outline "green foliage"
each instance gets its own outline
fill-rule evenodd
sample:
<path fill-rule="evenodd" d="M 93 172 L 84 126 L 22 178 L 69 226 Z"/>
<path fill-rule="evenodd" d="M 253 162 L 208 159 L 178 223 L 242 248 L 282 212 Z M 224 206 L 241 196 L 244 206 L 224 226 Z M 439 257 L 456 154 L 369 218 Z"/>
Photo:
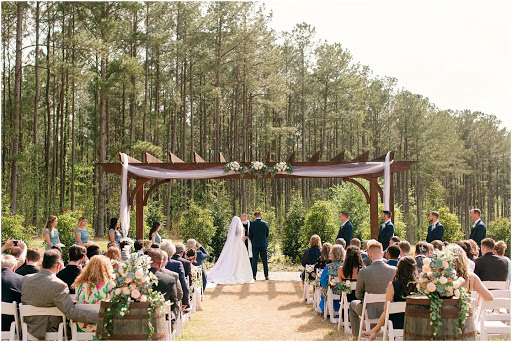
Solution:
<path fill-rule="evenodd" d="M 451 213 L 448 207 L 445 206 L 438 209 L 440 216 L 439 221 L 443 226 L 445 228 L 443 236 L 443 240 L 451 242 L 459 241 L 463 239 L 464 235 L 461 229 L 461 224 L 460 224 L 456 215 Z"/>
<path fill-rule="evenodd" d="M 162 228 L 159 233 L 163 239 L 168 232 L 168 228 L 163 226 L 165 224 L 164 220 L 164 216 L 161 210 L 161 206 L 159 202 L 155 201 L 156 202 L 152 202 L 144 208 L 147 213 L 145 213 L 145 227 L 151 228 L 153 223 L 157 221 L 162 224 Z M 149 232 L 145 233 L 144 238 L 147 239 L 149 238 Z"/>
<path fill-rule="evenodd" d="M 57 216 L 58 220 L 57 229 L 59 233 L 59 238 L 61 243 L 65 245 L 62 249 L 62 256 L 66 264 L 68 260 L 68 250 L 71 245 L 75 244 L 76 241 L 75 236 L 75 231 L 78 220 L 84 214 L 80 211 L 67 211 Z"/>
<path fill-rule="evenodd" d="M 328 201 L 316 201 L 307 214 L 303 234 L 303 239 L 309 241 L 310 237 L 315 234 L 320 236 L 322 243 L 327 242 L 334 243 L 334 240 L 336 232 L 336 227 L 333 221 L 334 214 L 331 205 Z"/>
<path fill-rule="evenodd" d="M 333 210 L 333 221 L 339 224 L 339 215 L 341 211 L 349 211 L 350 219 L 354 227 L 353 237 L 361 240 L 369 238 L 369 232 L 368 227 L 365 227 L 364 223 L 369 215 L 369 206 L 366 202 L 366 199 L 362 191 L 355 185 L 351 183 L 342 183 L 342 184 L 334 186 L 330 188 L 331 195 L 330 200 Z M 361 179 L 361 183 L 368 189 L 368 182 Z"/>
<path fill-rule="evenodd" d="M 208 209 L 204 209 L 199 206 L 192 200 L 189 207 L 182 215 L 180 227 L 180 231 L 184 241 L 193 238 L 200 242 L 203 246 L 209 246 L 215 233 L 215 228 L 212 221 L 212 211 Z"/>
<path fill-rule="evenodd" d="M 292 203 L 289 211 L 283 226 L 283 237 L 282 248 L 283 254 L 292 259 L 300 258 L 301 250 L 303 246 L 302 241 L 302 231 L 305 221 L 304 209 L 300 198 L 296 198 Z"/>
<path fill-rule="evenodd" d="M 505 242 L 507 246 L 506 253 L 505 253 L 509 258 L 511 254 L 511 222 L 509 218 L 502 217 L 495 220 L 489 223 L 487 232 L 487 236 L 495 240 L 496 242 L 501 240 Z"/>
<path fill-rule="evenodd" d="M 4 213 L 1 218 L 1 233 L 2 245 L 11 237 L 16 240 L 23 240 L 29 247 L 32 240 L 31 236 L 27 233 L 31 230 L 27 230 L 23 223 L 24 219 L 22 215 L 12 215 Z"/>
<path fill-rule="evenodd" d="M 227 234 L 231 220 L 230 207 L 228 200 L 225 195 L 223 191 L 220 191 L 215 193 L 209 192 L 210 196 L 208 199 L 208 203 L 212 210 L 213 220 L 213 225 L 215 230 L 215 234 L 212 238 L 211 247 L 211 254 L 209 250 L 209 255 L 213 257 L 218 258 L 219 257 L 227 237 Z"/>

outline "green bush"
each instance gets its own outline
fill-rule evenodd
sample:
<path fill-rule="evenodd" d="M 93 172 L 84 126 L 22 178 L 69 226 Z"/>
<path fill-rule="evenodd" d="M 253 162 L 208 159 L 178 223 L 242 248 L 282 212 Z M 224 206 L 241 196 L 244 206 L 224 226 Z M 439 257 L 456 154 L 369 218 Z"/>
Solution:
<path fill-rule="evenodd" d="M 496 242 L 501 240 L 506 243 L 507 247 L 505 254 L 510 258 L 511 252 L 510 250 L 511 246 L 511 222 L 509 218 L 502 217 L 497 219 L 494 221 L 490 222 L 488 227 L 487 236 L 495 240 Z"/>
<path fill-rule="evenodd" d="M 316 234 L 320 236 L 322 243 L 327 242 L 334 243 L 334 239 L 336 235 L 337 228 L 333 220 L 334 214 L 329 201 L 316 201 L 310 209 L 306 217 L 305 224 L 302 236 L 303 241 L 308 241 L 312 235 Z"/>
<path fill-rule="evenodd" d="M 304 247 L 302 241 L 302 232 L 305 221 L 304 209 L 302 203 L 302 199 L 295 199 L 292 203 L 283 227 L 283 237 L 282 248 L 283 254 L 293 259 L 300 257 L 301 251 Z"/>
<path fill-rule="evenodd" d="M 1 233 L 2 245 L 11 237 L 16 240 L 22 240 L 26 243 L 29 248 L 32 240 L 30 234 L 29 235 L 30 230 L 26 229 L 24 225 L 23 226 L 24 219 L 22 215 L 12 215 L 4 213 L 1 218 Z M 40 232 L 42 236 L 42 228 Z"/>
<path fill-rule="evenodd" d="M 210 202 L 212 206 L 213 216 L 213 224 L 215 232 L 212 238 L 211 245 L 211 254 L 208 250 L 210 256 L 217 258 L 219 257 L 226 240 L 229 227 L 232 218 L 230 212 L 230 207 L 227 198 L 224 196 L 217 195 L 212 197 Z"/>
<path fill-rule="evenodd" d="M 464 235 L 462 231 L 461 226 L 456 215 L 451 213 L 448 207 L 445 206 L 438 209 L 438 211 L 440 216 L 438 221 L 443 225 L 444 229 L 443 239 L 444 241 L 453 242 L 459 241 L 463 239 Z M 426 231 L 424 235 L 426 237 Z"/>
<path fill-rule="evenodd" d="M 180 221 L 180 231 L 184 241 L 193 238 L 205 246 L 210 246 L 213 237 L 215 233 L 212 217 L 212 211 L 208 209 L 204 209 L 200 207 L 192 200 L 188 209 L 182 213 Z"/>
<path fill-rule="evenodd" d="M 83 215 L 82 211 L 66 211 L 58 216 L 58 221 L 57 228 L 59 235 L 60 242 L 66 246 L 62 248 L 62 256 L 65 263 L 69 262 L 68 261 L 68 250 L 71 245 L 75 244 L 75 229 L 79 218 Z M 91 228 L 89 222 L 87 226 L 90 233 L 91 235 Z"/>

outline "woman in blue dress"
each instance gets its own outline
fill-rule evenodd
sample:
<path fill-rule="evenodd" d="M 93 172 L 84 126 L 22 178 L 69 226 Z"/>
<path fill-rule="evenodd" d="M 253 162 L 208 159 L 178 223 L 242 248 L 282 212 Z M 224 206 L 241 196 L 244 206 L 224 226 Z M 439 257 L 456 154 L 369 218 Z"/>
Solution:
<path fill-rule="evenodd" d="M 161 238 L 158 232 L 161 228 L 161 224 L 159 221 L 155 221 L 154 223 L 153 221 L 152 227 L 149 233 L 149 239 L 151 242 L 151 244 L 160 244 L 161 242 Z"/>
<path fill-rule="evenodd" d="M 120 226 L 118 218 L 113 217 L 110 221 L 109 234 L 109 238 L 110 242 L 115 242 L 118 244 L 120 244 L 122 236 L 122 235 L 119 229 Z"/>
<path fill-rule="evenodd" d="M 54 246 L 60 244 L 60 240 L 58 231 L 56 228 L 58 221 L 56 216 L 50 215 L 47 220 L 47 221 L 43 230 L 43 238 L 45 239 L 46 245 L 46 250 L 50 249 Z"/>
<path fill-rule="evenodd" d="M 83 216 L 79 218 L 75 231 L 75 236 L 76 244 L 80 245 L 84 245 L 88 242 L 89 235 L 88 231 L 86 227 L 87 223 L 87 218 Z"/>
<path fill-rule="evenodd" d="M 326 265 L 321 275 L 320 281 L 320 285 L 323 287 L 322 291 L 321 300 L 319 306 L 323 313 L 324 310 L 325 298 L 327 294 L 330 279 L 338 279 L 339 270 L 343 265 L 345 255 L 345 251 L 342 245 L 333 245 L 330 252 L 330 258 L 332 262 Z M 336 287 L 332 289 L 333 295 L 340 295 L 342 292 L 341 287 L 341 283 L 337 282 Z M 340 300 L 334 300 L 333 304 L 334 312 L 339 311 L 340 304 Z"/>

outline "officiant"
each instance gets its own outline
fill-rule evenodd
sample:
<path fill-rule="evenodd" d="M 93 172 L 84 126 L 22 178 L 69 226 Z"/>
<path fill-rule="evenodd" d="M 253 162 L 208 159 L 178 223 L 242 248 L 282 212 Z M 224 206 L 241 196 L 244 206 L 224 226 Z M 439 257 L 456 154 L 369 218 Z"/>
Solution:
<path fill-rule="evenodd" d="M 241 220 L 244 228 L 245 238 L 244 240 L 246 248 L 247 248 L 251 264 L 252 266 L 252 246 L 251 242 L 249 238 L 250 225 L 250 221 L 248 218 L 247 214 L 243 213 L 240 217 Z"/>

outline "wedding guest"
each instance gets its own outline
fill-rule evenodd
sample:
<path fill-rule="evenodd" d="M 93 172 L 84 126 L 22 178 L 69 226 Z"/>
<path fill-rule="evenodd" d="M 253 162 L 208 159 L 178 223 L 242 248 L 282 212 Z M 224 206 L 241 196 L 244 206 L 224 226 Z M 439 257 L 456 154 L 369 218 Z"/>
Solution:
<path fill-rule="evenodd" d="M 428 219 L 431 223 L 428 227 L 427 233 L 426 240 L 427 243 L 431 243 L 432 241 L 437 240 L 443 241 L 444 229 L 442 225 L 439 221 L 439 213 L 436 211 L 431 211 L 429 215 Z"/>
<path fill-rule="evenodd" d="M 192 263 L 184 258 L 185 248 L 184 244 L 182 243 L 176 243 L 175 246 L 175 253 L 171 258 L 180 262 L 183 264 L 184 269 L 186 277 L 189 279 L 189 284 L 193 283 L 192 282 L 192 267 L 193 267 Z"/>
<path fill-rule="evenodd" d="M 68 285 L 69 293 L 71 294 L 75 294 L 75 289 L 70 286 L 75 282 L 75 280 L 80 274 L 82 270 L 82 266 L 85 262 L 87 250 L 83 245 L 74 245 L 70 246 L 68 253 L 69 261 L 66 267 L 56 274 L 57 277 Z"/>
<path fill-rule="evenodd" d="M 121 252 L 121 259 L 123 262 L 126 261 L 131 253 L 131 244 L 129 240 L 127 239 L 122 239 L 119 245 L 119 248 Z"/>
<path fill-rule="evenodd" d="M 38 248 L 31 248 L 27 249 L 26 261 L 25 265 L 24 265 L 16 270 L 16 273 L 21 275 L 23 276 L 36 273 L 39 271 L 37 267 L 38 264 L 41 260 L 41 254 Z"/>
<path fill-rule="evenodd" d="M 183 292 L 183 296 L 182 303 L 184 309 L 189 305 L 189 287 L 186 278 L 184 267 L 182 263 L 169 257 L 175 254 L 176 250 L 174 245 L 170 239 L 163 239 L 161 245 L 161 250 L 165 252 L 168 256 L 168 261 L 165 268 L 178 274 L 179 276 L 179 281 L 181 285 Z"/>
<path fill-rule="evenodd" d="M 159 249 L 148 249 L 148 255 L 151 259 L 151 265 L 150 272 L 154 273 L 158 280 L 158 284 L 153 285 L 153 290 L 161 292 L 163 294 L 166 301 L 169 300 L 173 303 L 172 309 L 177 318 L 180 309 L 178 305 L 179 299 L 178 301 L 177 286 L 176 281 L 174 277 L 161 271 L 162 266 L 164 263 L 162 250 L 161 252 Z"/>
<path fill-rule="evenodd" d="M 430 256 L 430 251 L 428 246 L 426 242 L 424 241 L 420 241 L 416 244 L 415 251 L 415 259 L 417 264 L 418 272 L 421 272 L 423 264 L 423 260 L 428 257 Z"/>
<path fill-rule="evenodd" d="M 398 243 L 402 240 L 397 236 L 392 236 L 390 240 L 390 245 L 396 243 Z"/>
<path fill-rule="evenodd" d="M 46 250 L 48 250 L 54 246 L 60 244 L 59 232 L 56 228 L 57 224 L 58 224 L 58 220 L 56 216 L 52 215 L 48 217 L 47 221 L 43 230 L 43 237 L 46 243 Z"/>
<path fill-rule="evenodd" d="M 508 276 L 508 263 L 506 259 L 498 255 L 494 254 L 495 245 L 495 241 L 490 238 L 486 238 L 481 241 L 481 246 L 482 256 L 475 260 L 475 268 L 474 273 L 483 281 L 506 281 Z"/>
<path fill-rule="evenodd" d="M 27 251 L 27 247 L 25 243 L 21 240 L 15 240 L 12 238 L 8 238 L 4 245 L 2 246 L 1 251 L 3 253 L 8 250 L 10 250 L 11 254 L 16 260 L 16 264 L 13 270 L 16 270 L 24 264 L 26 260 Z"/>
<path fill-rule="evenodd" d="M 402 257 L 407 256 L 409 255 L 411 248 L 411 246 L 409 242 L 405 240 L 404 241 L 400 241 L 398 244 L 399 247 L 401 252 L 400 255 L 399 259 Z"/>
<path fill-rule="evenodd" d="M 338 233 L 336 239 L 343 238 L 346 242 L 351 241 L 354 229 L 353 225 L 349 219 L 349 213 L 346 211 L 341 211 L 340 216 L 341 225 Z M 346 244 L 343 246 L 345 249 Z"/>
<path fill-rule="evenodd" d="M 143 253 L 145 248 L 144 247 L 144 241 L 140 239 L 136 239 L 134 243 L 134 252 L 139 252 Z"/>
<path fill-rule="evenodd" d="M 101 255 L 97 255 L 92 257 L 88 263 L 84 268 L 82 273 L 78 276 L 71 286 L 76 292 L 76 304 L 96 304 L 101 303 L 101 301 L 112 297 L 112 291 L 115 287 L 113 267 L 107 257 Z M 77 322 L 77 332 L 96 332 L 96 325 Z"/>
<path fill-rule="evenodd" d="M 120 224 L 118 218 L 113 217 L 110 221 L 109 232 L 109 238 L 110 242 L 115 242 L 118 244 L 120 244 L 122 236 L 121 232 L 120 231 Z"/>
<path fill-rule="evenodd" d="M 154 223 L 153 221 L 152 227 L 149 233 L 149 239 L 153 245 L 154 244 L 156 243 L 159 244 L 161 243 L 161 237 L 158 232 L 159 232 L 161 228 L 161 224 L 159 221 L 155 221 Z"/>
<path fill-rule="evenodd" d="M 322 312 L 322 314 L 325 309 L 325 300 L 327 293 L 327 287 L 329 283 L 331 278 L 338 279 L 339 270 L 342 266 L 345 255 L 345 249 L 340 245 L 334 245 L 331 249 L 330 254 L 330 258 L 332 262 L 326 265 L 321 275 L 320 281 L 320 285 L 323 287 L 322 291 L 321 300 L 319 305 Z M 332 289 L 333 295 L 340 295 L 342 291 L 341 288 L 341 284 L 337 283 L 336 287 Z M 340 300 L 334 300 L 333 303 L 334 312 L 338 312 L 340 305 Z"/>
<path fill-rule="evenodd" d="M 458 241 L 454 243 L 458 245 L 465 251 L 465 252 L 468 259 L 468 267 L 470 272 L 474 272 L 475 267 L 475 263 L 472 259 L 474 258 L 474 252 L 469 241 L 465 240 L 463 241 Z M 477 252 L 476 255 L 478 255 Z"/>
<path fill-rule="evenodd" d="M 365 267 L 364 263 L 362 259 L 359 247 L 352 245 L 347 248 L 346 253 L 345 259 L 342 266 L 339 270 L 338 277 L 339 275 L 339 281 L 342 282 L 345 280 L 353 281 L 357 281 L 358 277 L 359 271 Z M 356 297 L 355 290 L 351 291 L 353 292 L 347 294 L 347 301 L 350 302 L 357 298 Z"/>
<path fill-rule="evenodd" d="M 346 242 L 343 238 L 339 238 L 335 240 L 335 244 L 341 245 L 344 249 L 346 246 Z"/>
<path fill-rule="evenodd" d="M 391 221 L 391 212 L 387 210 L 384 210 L 381 215 L 381 218 L 384 222 L 379 228 L 378 242 L 382 243 L 383 250 L 386 250 L 389 245 L 391 237 L 394 235 L 394 226 L 392 222 Z"/>
<path fill-rule="evenodd" d="M 392 244 L 387 248 L 386 253 L 387 264 L 396 267 L 398 264 L 398 259 L 400 255 L 400 249 L 397 244 Z"/>
<path fill-rule="evenodd" d="M 67 284 L 55 276 L 62 269 L 61 254 L 56 250 L 47 250 L 44 254 L 42 264 L 42 268 L 38 273 L 27 277 L 23 277 L 21 298 L 22 304 L 31 305 L 38 307 L 57 307 L 66 317 L 75 321 L 94 324 L 98 322 L 99 318 L 98 313 L 94 311 L 85 310 L 76 308 L 73 301 L 70 296 Z M 59 323 L 63 323 L 61 317 L 49 316 L 30 316 L 25 318 L 29 333 L 39 340 L 44 340 L 47 331 L 58 331 Z"/>
<path fill-rule="evenodd" d="M 187 249 L 185 253 L 185 258 L 191 262 L 195 267 L 197 262 L 196 259 L 196 251 L 193 249 Z"/>
<path fill-rule="evenodd" d="M 23 276 L 15 273 L 14 271 L 17 265 L 17 261 L 12 255 L 2 254 L 1 257 L 1 301 L 9 303 L 15 302 L 17 303 L 21 302 L 21 296 Z M 1 320 L 2 331 L 8 331 L 12 322 L 14 322 L 14 316 L 10 315 L 2 315 L 2 322 Z"/>
<path fill-rule="evenodd" d="M 358 247 L 360 250 L 361 256 L 365 266 L 368 266 L 371 262 L 369 258 L 367 252 L 362 249 L 361 248 L 361 242 L 359 239 L 355 238 L 354 238 L 350 241 L 350 245 L 352 245 Z"/>
<path fill-rule="evenodd" d="M 311 236 L 308 247 L 302 256 L 301 263 L 304 268 L 304 270 L 301 274 L 300 278 L 304 281 L 305 277 L 306 269 L 305 269 L 306 265 L 315 265 L 318 260 L 321 256 L 321 239 L 319 235 L 315 234 Z M 315 274 L 309 274 L 309 280 L 315 280 Z"/>
<path fill-rule="evenodd" d="M 79 218 L 77 225 L 75 229 L 75 236 L 76 244 L 81 245 L 85 245 L 88 241 L 89 235 L 88 231 L 86 227 L 87 223 L 87 218 L 83 216 Z"/>
<path fill-rule="evenodd" d="M 121 257 L 121 253 L 117 247 L 113 246 L 114 247 L 109 247 L 107 251 L 105 256 L 110 260 L 114 260 L 116 265 L 117 264 L 120 263 L 122 259 Z"/>
<path fill-rule="evenodd" d="M 434 250 L 442 251 L 444 249 L 445 245 L 443 241 L 437 240 L 435 240 L 431 242 L 432 246 L 433 244 Z"/>
<path fill-rule="evenodd" d="M 459 245 L 455 244 L 450 244 L 446 247 L 455 249 L 457 256 L 454 262 L 454 268 L 458 277 L 462 277 L 465 281 L 462 287 L 470 292 L 475 291 L 479 294 L 482 299 L 486 301 L 492 301 L 493 297 L 492 293 L 485 287 L 479 277 L 474 273 L 469 271 L 468 264 L 468 260 L 464 251 Z"/>
<path fill-rule="evenodd" d="M 177 291 L 178 300 L 182 302 L 184 292 L 182 286 L 181 287 L 180 277 L 178 273 L 170 270 L 166 268 L 166 266 L 169 262 L 169 258 L 167 253 L 161 249 L 157 249 L 162 253 L 162 265 L 160 269 L 163 272 L 174 277 L 176 281 Z"/>
<path fill-rule="evenodd" d="M 323 270 L 327 264 L 332 262 L 330 259 L 330 254 L 332 246 L 330 243 L 326 242 L 322 245 L 321 255 L 317 262 L 316 263 L 314 269 L 316 275 L 318 269 Z"/>
<path fill-rule="evenodd" d="M 191 263 L 195 266 L 200 267 L 202 270 L 202 282 L 203 292 L 206 288 L 207 280 L 207 276 L 206 271 L 203 264 L 203 261 L 207 259 L 209 255 L 208 254 L 204 247 L 200 244 L 194 239 L 189 239 L 187 242 L 187 247 L 194 250 L 195 252 L 195 261 Z"/>
<path fill-rule="evenodd" d="M 481 241 L 486 238 L 486 233 L 487 229 L 486 226 L 481 219 L 481 212 L 480 210 L 475 208 L 470 211 L 470 217 L 474 222 L 473 226 L 472 227 L 469 239 L 470 239 L 476 242 L 479 248 L 481 248 Z M 481 256 L 483 252 L 479 252 L 479 256 Z"/>
<path fill-rule="evenodd" d="M 382 257 L 383 253 L 382 245 L 376 241 L 368 245 L 368 253 L 372 262 L 368 267 L 364 268 L 359 271 L 356 289 L 356 299 L 350 303 L 349 317 L 352 327 L 352 335 L 358 336 L 360 324 L 360 317 L 362 313 L 363 300 L 365 292 L 376 294 L 382 294 L 386 292 L 387 285 L 393 278 L 396 272 L 397 268 L 389 265 L 385 263 Z M 383 304 L 376 304 L 368 305 L 367 309 L 369 318 L 374 318 L 379 317 L 383 310 Z"/>
<path fill-rule="evenodd" d="M 479 246 L 474 240 L 470 239 L 466 240 L 470 246 L 471 250 L 471 254 L 472 256 L 470 259 L 473 261 L 475 261 L 481 253 L 480 247 Z"/>
<path fill-rule="evenodd" d="M 96 245 L 91 245 L 87 247 L 87 258 L 90 260 L 93 256 L 98 255 L 102 254 L 101 253 L 100 247 Z"/>
<path fill-rule="evenodd" d="M 410 294 L 417 291 L 418 276 L 417 267 L 415 259 L 409 256 L 401 258 L 392 282 L 388 283 L 386 291 L 386 302 L 404 302 L 406 297 Z M 365 336 L 369 337 L 369 340 L 374 340 L 384 324 L 386 315 L 386 306 L 381 315 L 379 321 L 375 327 L 369 331 L 364 332 Z M 389 319 L 393 324 L 393 329 L 403 329 L 404 325 L 405 313 L 389 314 Z"/>
<path fill-rule="evenodd" d="M 506 243 L 503 241 L 499 241 L 495 243 L 494 253 L 497 255 L 504 258 L 507 262 L 507 271 L 508 269 L 507 276 L 507 281 L 509 281 L 510 283 L 511 275 L 511 268 L 510 270 L 511 264 L 511 260 L 505 254 L 507 247 Z"/>

